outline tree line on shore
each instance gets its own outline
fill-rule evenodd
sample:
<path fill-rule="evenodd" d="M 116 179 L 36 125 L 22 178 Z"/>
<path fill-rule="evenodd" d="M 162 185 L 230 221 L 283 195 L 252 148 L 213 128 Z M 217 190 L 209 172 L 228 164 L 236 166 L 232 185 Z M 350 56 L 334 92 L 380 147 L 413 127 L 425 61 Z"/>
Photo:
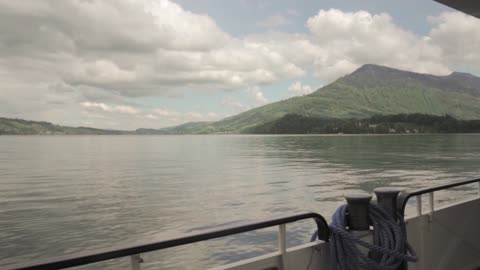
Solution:
<path fill-rule="evenodd" d="M 480 133 L 480 120 L 460 120 L 448 115 L 440 116 L 416 113 L 412 114 L 376 115 L 369 118 L 358 119 L 356 118 L 321 118 L 298 114 L 288 114 L 277 120 L 248 129 L 245 133 L 264 134 L 366 134 L 412 133 Z"/>

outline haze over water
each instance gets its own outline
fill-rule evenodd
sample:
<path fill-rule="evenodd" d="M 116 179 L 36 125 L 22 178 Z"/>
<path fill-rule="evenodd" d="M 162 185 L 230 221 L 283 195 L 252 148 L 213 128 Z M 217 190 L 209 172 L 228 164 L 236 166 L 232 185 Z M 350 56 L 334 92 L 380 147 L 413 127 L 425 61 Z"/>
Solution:
<path fill-rule="evenodd" d="M 329 218 L 334 209 L 343 203 L 343 193 L 369 191 L 381 186 L 398 186 L 410 189 L 478 176 L 480 172 L 480 135 L 421 135 L 393 136 L 6 136 L 0 137 L 0 268 L 16 263 L 141 241 L 149 240 L 226 225 L 307 211 L 317 212 Z M 147 254 L 142 269 L 200 269 L 272 251 L 276 249 L 276 228 L 273 228 L 171 250 Z M 290 245 L 307 242 L 314 229 L 312 221 L 287 226 Z M 129 267 L 126 258 L 85 268 L 91 269 Z"/>

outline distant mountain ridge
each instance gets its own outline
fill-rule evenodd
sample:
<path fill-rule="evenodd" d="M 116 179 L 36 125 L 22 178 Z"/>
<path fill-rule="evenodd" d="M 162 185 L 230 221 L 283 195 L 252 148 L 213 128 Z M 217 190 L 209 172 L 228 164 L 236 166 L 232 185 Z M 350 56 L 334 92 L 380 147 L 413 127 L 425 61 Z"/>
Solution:
<path fill-rule="evenodd" d="M 43 121 L 34 121 L 21 119 L 5 118 L 0 117 L 0 135 L 164 135 L 179 134 L 178 129 L 186 130 L 184 133 L 189 130 L 205 124 L 204 122 L 196 122 L 186 123 L 179 126 L 168 128 L 156 129 L 140 128 L 133 131 L 101 129 L 88 127 L 74 127 L 58 125 Z"/>
<path fill-rule="evenodd" d="M 188 134 L 187 130 L 192 130 L 199 126 L 205 125 L 205 122 L 193 122 L 187 123 L 174 127 L 170 127 L 159 129 L 140 128 L 132 131 L 120 130 L 101 129 L 88 127 L 74 127 L 58 125 L 43 121 L 34 121 L 21 119 L 7 118 L 0 117 L 0 135 L 164 135 L 179 134 L 178 129 L 182 129 Z"/>
<path fill-rule="evenodd" d="M 169 128 L 170 132 L 185 133 L 241 133 L 256 126 L 279 119 L 288 114 L 300 114 L 313 117 L 334 118 L 366 118 L 376 115 L 407 114 L 417 113 L 441 116 L 447 114 L 459 119 L 480 119 L 480 78 L 467 73 L 455 72 L 446 76 L 438 76 L 405 71 L 378 65 L 366 64 L 348 75 L 342 77 L 308 95 L 296 97 L 262 106 L 221 120 L 186 129 L 179 127 Z"/>
<path fill-rule="evenodd" d="M 400 79 L 405 81 L 421 83 L 426 86 L 433 88 L 441 89 L 447 91 L 454 89 L 464 93 L 476 96 L 480 96 L 480 78 L 468 73 L 458 72 L 454 72 L 446 76 L 440 76 L 418 73 L 396 69 L 388 67 L 369 64 L 366 64 L 361 67 L 349 75 L 343 77 L 350 81 L 358 79 L 371 79 L 370 83 L 379 83 L 379 78 L 383 81 L 397 81 Z"/>
<path fill-rule="evenodd" d="M 113 135 L 128 134 L 129 132 L 125 131 L 113 130 L 109 130 L 99 129 L 87 127 L 72 127 L 57 125 L 47 122 L 32 121 L 20 119 L 0 118 L 0 135 Z"/>

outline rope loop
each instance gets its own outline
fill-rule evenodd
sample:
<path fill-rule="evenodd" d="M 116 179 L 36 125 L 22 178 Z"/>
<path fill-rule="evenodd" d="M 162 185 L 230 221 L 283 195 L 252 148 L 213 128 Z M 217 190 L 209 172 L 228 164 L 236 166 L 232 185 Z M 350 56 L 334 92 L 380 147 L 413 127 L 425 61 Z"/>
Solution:
<path fill-rule="evenodd" d="M 332 217 L 332 222 L 329 227 L 331 234 L 329 245 L 331 259 L 335 269 L 340 270 L 368 269 L 369 270 L 398 270 L 402 263 L 407 262 L 413 262 L 417 261 L 416 254 L 411 246 L 407 242 L 405 223 L 402 218 L 399 218 L 400 222 L 396 222 L 393 218 L 380 207 L 370 203 L 369 216 L 373 226 L 373 244 L 360 239 L 347 230 L 347 205 L 340 206 L 335 212 Z M 318 231 L 312 237 L 312 241 L 317 239 Z"/>

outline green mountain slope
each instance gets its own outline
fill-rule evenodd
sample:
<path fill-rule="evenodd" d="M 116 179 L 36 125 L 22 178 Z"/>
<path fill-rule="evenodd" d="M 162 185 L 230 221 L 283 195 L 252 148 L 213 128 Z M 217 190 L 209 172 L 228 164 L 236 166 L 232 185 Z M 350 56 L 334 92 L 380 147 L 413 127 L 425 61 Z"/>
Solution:
<path fill-rule="evenodd" d="M 345 76 L 309 95 L 296 97 L 262 106 L 228 118 L 212 123 L 206 123 L 187 129 L 179 128 L 170 128 L 170 131 L 185 133 L 243 132 L 252 127 L 278 119 L 288 114 L 299 114 L 316 117 L 337 118 L 366 118 L 374 115 L 407 114 L 419 113 L 433 115 L 450 115 L 459 119 L 480 119 L 480 78 L 466 73 L 459 73 L 455 72 L 447 76 L 437 76 L 404 71 L 376 65 L 364 65 L 353 73 Z"/>
<path fill-rule="evenodd" d="M 56 125 L 52 124 L 48 122 L 41 122 L 24 120 L 18 119 L 0 118 L 0 135 L 111 135 L 124 134 L 129 133 L 124 131 L 109 130 L 105 130 L 85 127 L 71 127 Z"/>

